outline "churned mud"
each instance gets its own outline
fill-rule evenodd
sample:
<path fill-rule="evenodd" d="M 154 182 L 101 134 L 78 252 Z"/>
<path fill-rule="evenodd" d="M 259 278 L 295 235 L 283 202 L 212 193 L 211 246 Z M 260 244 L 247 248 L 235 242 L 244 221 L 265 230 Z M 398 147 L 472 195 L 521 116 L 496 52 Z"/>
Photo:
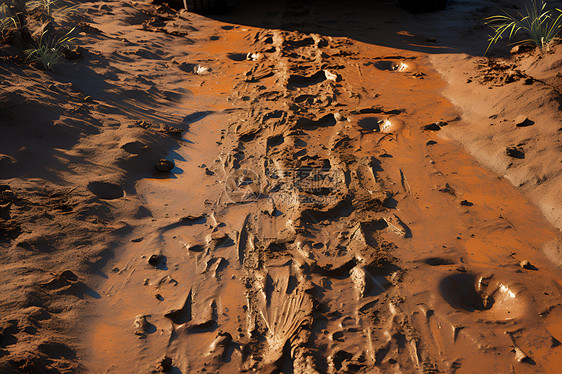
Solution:
<path fill-rule="evenodd" d="M 66 294 L 55 303 L 51 295 L 31 311 L 39 336 L 51 336 L 52 343 L 41 351 L 44 362 L 23 351 L 33 346 L 33 336 L 16 322 L 2 330 L 6 370 L 25 371 L 26 365 L 46 362 L 60 372 L 79 370 L 98 373 L 191 372 L 377 373 L 400 372 L 555 372 L 562 363 L 562 315 L 559 260 L 560 232 L 524 192 L 477 162 L 456 140 L 455 132 L 468 126 L 467 115 L 441 94 L 448 86 L 432 65 L 441 53 L 478 53 L 473 39 L 463 51 L 460 46 L 465 30 L 459 27 L 446 32 L 447 21 L 482 14 L 479 7 L 447 10 L 433 32 L 426 27 L 427 17 L 410 15 L 390 3 L 246 2 L 229 14 L 210 18 L 146 4 L 113 2 L 113 12 L 91 16 L 103 33 L 91 48 L 98 51 L 92 68 L 108 81 L 120 80 L 104 90 L 85 91 L 96 101 L 93 118 L 116 118 L 118 122 L 101 126 L 103 139 L 82 143 L 85 155 L 91 149 L 96 176 L 81 177 L 86 171 L 62 174 L 79 192 L 65 191 L 97 214 L 103 209 L 105 220 L 92 220 L 88 237 L 81 242 L 103 247 L 69 270 L 50 277 L 40 286 L 44 293 Z M 77 225 L 76 206 L 62 200 L 53 209 L 68 206 L 69 226 Z M 31 243 L 15 231 L 10 254 Z M 61 316 L 68 322 L 58 329 L 49 327 L 44 321 Z M 2 199 L 9 200 L 18 189 L 2 187 Z M 25 359 L 8 361 L 18 348 Z M 48 243 L 72 245 L 61 238 Z M 36 229 L 55 230 L 43 222 Z M 94 145 L 111 141 L 100 151 Z"/>

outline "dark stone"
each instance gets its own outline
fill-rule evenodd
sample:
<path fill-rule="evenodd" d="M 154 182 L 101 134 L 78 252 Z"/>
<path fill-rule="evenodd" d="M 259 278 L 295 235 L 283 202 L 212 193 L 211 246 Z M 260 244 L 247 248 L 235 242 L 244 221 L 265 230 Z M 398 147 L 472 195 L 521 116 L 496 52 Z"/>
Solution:
<path fill-rule="evenodd" d="M 173 162 L 165 159 L 161 159 L 155 166 L 156 169 L 161 172 L 170 172 L 175 166 Z"/>

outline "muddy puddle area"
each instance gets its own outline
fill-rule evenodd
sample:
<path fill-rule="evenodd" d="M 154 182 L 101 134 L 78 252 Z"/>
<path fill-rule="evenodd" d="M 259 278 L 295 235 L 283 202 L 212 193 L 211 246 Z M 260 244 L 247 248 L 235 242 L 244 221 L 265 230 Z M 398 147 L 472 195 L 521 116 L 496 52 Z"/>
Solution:
<path fill-rule="evenodd" d="M 214 37 L 191 46 L 193 54 L 208 55 L 211 69 L 188 87 L 193 95 L 175 104 L 178 111 L 192 113 L 189 130 L 183 134 L 181 145 L 168 156 L 176 162 L 169 176 L 156 175 L 137 182 L 136 189 L 150 215 L 137 227 L 111 263 L 98 290 L 102 298 L 91 302 L 84 321 L 89 351 L 84 365 L 92 372 L 115 373 L 165 371 L 176 373 L 223 372 L 345 373 L 436 372 L 554 372 L 562 362 L 560 270 L 548 261 L 541 248 L 555 242 L 559 234 L 513 185 L 481 167 L 457 144 L 441 135 L 439 129 L 460 119 L 453 106 L 438 93 L 445 86 L 422 51 L 381 46 L 349 37 L 280 28 L 298 11 L 290 7 L 273 14 L 271 27 L 248 26 L 216 20 Z"/>

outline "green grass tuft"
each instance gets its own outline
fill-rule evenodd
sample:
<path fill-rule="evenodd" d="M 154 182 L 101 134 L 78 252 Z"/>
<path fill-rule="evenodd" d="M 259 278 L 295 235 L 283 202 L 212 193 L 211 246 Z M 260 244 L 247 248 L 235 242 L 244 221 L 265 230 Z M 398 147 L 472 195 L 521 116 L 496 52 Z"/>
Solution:
<path fill-rule="evenodd" d="M 558 36 L 562 28 L 562 10 L 558 9 L 554 10 L 546 10 L 546 1 L 540 0 L 530 0 L 523 11 L 511 14 L 503 10 L 504 14 L 492 16 L 485 19 L 485 23 L 494 30 L 494 34 L 490 36 L 489 43 L 486 53 L 495 44 L 507 34 L 510 42 L 517 34 L 522 33 L 526 35 L 526 39 L 520 40 L 511 44 L 518 44 L 533 43 L 541 49 L 548 49 L 551 43 L 559 38 Z"/>
<path fill-rule="evenodd" d="M 68 49 L 75 38 L 70 35 L 74 30 L 74 28 L 60 38 L 52 36 L 46 31 L 43 32 L 37 44 L 36 48 L 32 48 L 25 51 L 28 60 L 33 60 L 39 63 L 47 70 L 54 70 L 54 66 L 61 62 L 64 56 L 64 52 Z"/>

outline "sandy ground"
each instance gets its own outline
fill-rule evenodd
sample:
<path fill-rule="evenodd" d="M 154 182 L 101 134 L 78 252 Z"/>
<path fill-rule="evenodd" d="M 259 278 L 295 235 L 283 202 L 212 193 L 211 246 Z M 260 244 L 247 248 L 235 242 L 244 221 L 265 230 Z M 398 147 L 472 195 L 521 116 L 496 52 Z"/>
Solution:
<path fill-rule="evenodd" d="M 454 372 L 556 372 L 562 361 L 562 324 L 560 252 L 561 204 L 560 45 L 545 55 L 534 51 L 511 55 L 500 49 L 485 59 L 486 31 L 479 20 L 495 12 L 496 1 L 456 1 L 448 11 L 429 15 L 410 15 L 389 2 L 245 1 L 229 14 L 207 17 L 145 2 L 82 2 L 79 14 L 45 23 L 44 14 L 29 14 L 29 27 L 34 36 L 42 28 L 76 23 L 81 58 L 65 62 L 49 73 L 14 59 L 20 40 L 1 47 L 0 138 L 0 293 L 0 373 L 275 372 L 293 373 Z M 162 157 L 175 163 L 170 173 L 154 169 Z"/>

